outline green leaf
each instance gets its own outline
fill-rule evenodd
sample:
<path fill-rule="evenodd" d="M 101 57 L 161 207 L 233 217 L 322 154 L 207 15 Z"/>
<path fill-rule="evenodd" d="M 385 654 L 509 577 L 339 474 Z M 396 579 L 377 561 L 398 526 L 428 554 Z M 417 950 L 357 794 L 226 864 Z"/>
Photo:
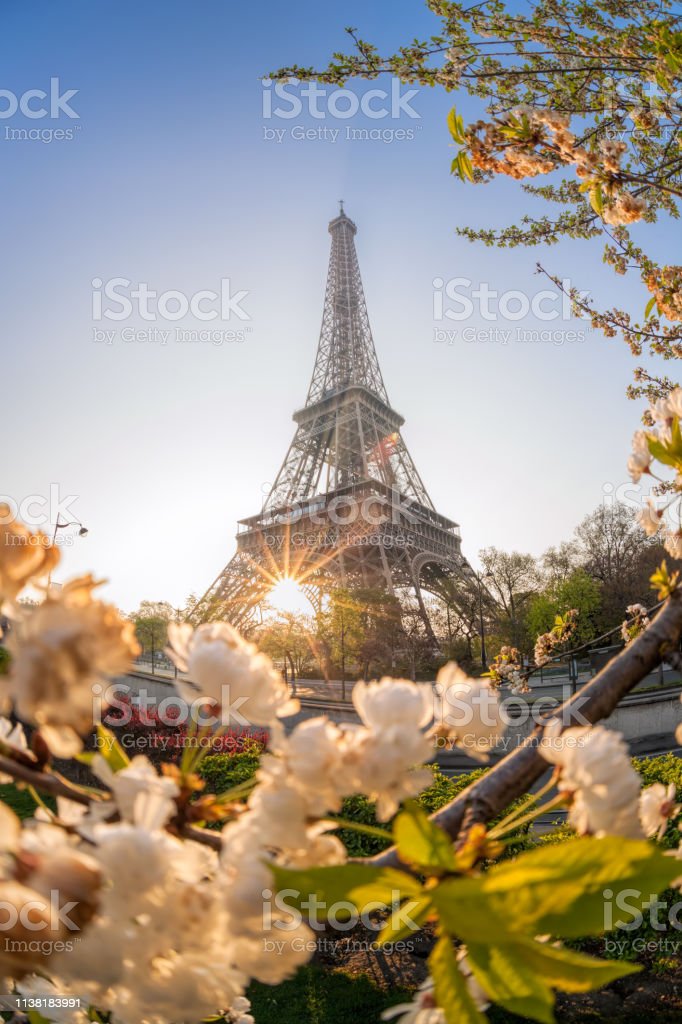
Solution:
<path fill-rule="evenodd" d="M 464 150 L 460 154 L 462 170 L 465 177 L 472 182 L 474 181 L 473 167 L 470 159 L 468 155 Z"/>
<path fill-rule="evenodd" d="M 463 151 L 459 151 L 457 155 L 453 162 L 456 172 L 461 181 L 465 181 L 465 176 L 462 163 Z"/>
<path fill-rule="evenodd" d="M 591 205 L 595 212 L 601 215 L 603 211 L 603 195 L 601 187 L 599 184 L 595 184 L 590 190 L 589 197 Z"/>
<path fill-rule="evenodd" d="M 649 450 L 651 455 L 660 462 L 675 468 L 680 468 L 682 457 L 671 450 L 670 446 L 665 445 L 654 438 L 648 437 L 647 440 Z"/>
<path fill-rule="evenodd" d="M 680 428 L 680 422 L 678 417 L 673 417 L 670 428 L 671 432 L 671 440 L 668 449 L 680 458 L 682 458 L 682 432 Z"/>
<path fill-rule="evenodd" d="M 457 114 L 455 108 L 452 108 L 448 114 L 447 121 L 449 130 L 452 137 L 455 142 L 462 144 L 465 142 L 463 119 Z"/>
<path fill-rule="evenodd" d="M 130 760 L 122 747 L 112 732 L 100 724 L 97 725 L 98 750 L 113 772 L 119 771 L 126 767 L 130 764 Z"/>
<path fill-rule="evenodd" d="M 432 911 L 433 907 L 430 895 L 423 895 L 417 899 L 411 900 L 392 913 L 379 934 L 377 941 L 381 944 L 395 943 L 415 934 L 422 926 Z"/>
<path fill-rule="evenodd" d="M 616 979 L 639 970 L 638 966 L 617 961 L 603 961 L 563 948 L 526 939 L 512 944 L 497 946 L 470 944 L 467 950 L 468 959 L 476 979 L 493 1000 L 513 1013 L 549 1024 L 553 1021 L 554 989 L 570 992 L 586 992 L 600 987 Z"/>
<path fill-rule="evenodd" d="M 412 899 L 422 896 L 422 887 L 415 878 L 397 870 L 360 864 L 349 864 L 338 866 L 304 869 L 299 871 L 283 868 L 270 864 L 278 892 L 286 891 L 286 901 L 290 906 L 300 908 L 313 895 L 327 910 L 336 904 L 350 903 L 359 911 L 368 911 L 373 904 L 389 907 L 408 897 Z M 351 916 L 349 909 L 345 917 Z M 338 913 L 336 917 L 341 918 L 342 914 Z"/>
<path fill-rule="evenodd" d="M 469 963 L 476 979 L 493 1000 L 511 1012 L 523 1017 L 538 1021 L 542 1024 L 554 1024 L 554 994 L 543 976 L 521 954 L 522 946 L 512 945 L 499 946 L 479 945 L 468 945 L 467 952 Z"/>
<path fill-rule="evenodd" d="M 38 1010 L 28 1010 L 26 1015 L 29 1022 L 29 1024 L 50 1024 L 49 1020 L 41 1015 Z"/>
<path fill-rule="evenodd" d="M 629 974 L 637 972 L 641 969 L 639 965 L 618 961 L 600 960 L 582 953 L 546 943 L 528 941 L 514 948 L 523 951 L 523 959 L 553 988 L 566 992 L 586 992 L 600 987 Z"/>
<path fill-rule="evenodd" d="M 474 943 L 491 944 L 507 941 L 514 941 L 514 936 L 511 930 L 513 926 L 513 918 L 504 915 L 511 913 L 512 900 L 510 898 L 504 911 L 498 912 L 504 901 L 499 898 L 492 902 L 484 891 L 485 876 L 481 878 L 452 878 L 442 881 L 431 893 L 432 902 L 437 910 L 441 926 L 452 936 L 459 937 L 468 944 Z"/>
<path fill-rule="evenodd" d="M 648 319 L 657 303 L 656 297 L 654 294 L 648 302 L 644 312 L 644 320 Z"/>
<path fill-rule="evenodd" d="M 433 868 L 439 873 L 456 871 L 456 863 L 451 840 L 446 833 L 431 821 L 425 811 L 415 801 L 410 801 L 398 816 L 394 824 L 394 836 L 400 857 L 406 863 L 419 868 Z"/>
<path fill-rule="evenodd" d="M 619 837 L 589 838 L 585 837 L 523 854 L 514 860 L 497 865 L 479 879 L 446 879 L 431 894 L 445 928 L 467 942 L 510 942 L 520 933 L 531 937 L 537 934 L 558 935 L 567 938 L 601 934 L 614 926 L 607 912 L 621 891 L 633 890 L 641 895 L 628 896 L 626 906 L 610 916 L 625 923 L 635 920 L 638 913 L 651 897 L 666 888 L 679 873 L 679 864 L 645 840 L 630 840 Z"/>
<path fill-rule="evenodd" d="M 437 1004 L 443 1010 L 447 1024 L 486 1024 L 486 1019 L 478 1009 L 468 990 L 465 979 L 458 968 L 451 940 L 443 935 L 438 941 L 429 957 L 429 970 L 434 982 L 434 987 Z"/>

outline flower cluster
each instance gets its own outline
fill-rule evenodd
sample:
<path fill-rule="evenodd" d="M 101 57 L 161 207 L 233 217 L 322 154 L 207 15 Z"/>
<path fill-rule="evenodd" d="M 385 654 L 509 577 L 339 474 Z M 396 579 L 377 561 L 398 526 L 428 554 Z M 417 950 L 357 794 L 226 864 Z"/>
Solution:
<path fill-rule="evenodd" d="M 672 321 L 682 321 L 682 267 L 677 265 L 667 265 L 653 271 L 646 276 L 645 281 L 647 287 L 654 297 L 658 311 Z"/>
<path fill-rule="evenodd" d="M 623 141 L 603 140 L 590 150 L 579 144 L 574 133 L 570 131 L 570 118 L 552 110 L 521 105 L 489 122 L 480 120 L 469 126 L 465 133 L 453 132 L 456 141 L 467 141 L 472 166 L 484 172 L 501 174 L 517 179 L 547 174 L 564 165 L 574 165 L 576 174 L 583 182 L 579 189 L 589 192 L 591 204 L 607 224 L 618 226 L 641 220 L 647 209 L 646 201 L 625 189 L 624 184 L 628 179 L 622 167 L 622 161 L 627 149 Z"/>
<path fill-rule="evenodd" d="M 243 639 L 235 628 L 226 622 L 203 624 L 194 630 L 189 624 L 169 623 L 168 630 L 169 643 L 168 654 L 180 670 L 189 674 L 192 683 L 177 680 L 176 686 L 181 696 L 189 703 L 196 701 L 198 693 L 230 716 L 241 719 L 240 724 L 267 726 L 298 710 L 298 702 L 290 698 L 286 684 L 267 656 L 257 650 L 255 645 Z"/>
<path fill-rule="evenodd" d="M 224 901 L 227 881 L 217 854 L 202 845 L 172 836 L 164 827 L 174 806 L 168 781 L 157 778 L 151 766 L 139 764 L 113 789 L 120 820 L 99 822 L 90 815 L 59 806 L 60 815 L 67 814 L 74 828 L 88 838 L 88 849 L 105 878 L 96 914 L 79 936 L 80 941 L 67 952 L 53 955 L 42 970 L 62 993 L 76 992 L 112 1012 L 115 1020 L 125 1024 L 200 1019 L 225 1006 L 245 1011 L 239 1015 L 244 1024 L 250 1020 L 243 994 L 247 978 L 240 968 L 239 938 Z M 131 878 L 135 886 L 135 905 L 133 914 L 129 904 Z"/>
<path fill-rule="evenodd" d="M 10 507 L 6 504 L 0 502 L 0 612 L 5 601 L 7 614 L 12 612 L 15 600 L 30 581 L 37 581 L 48 576 L 58 564 L 60 555 L 58 550 L 42 532 L 32 533 L 28 528 L 14 520 Z"/>
<path fill-rule="evenodd" d="M 549 662 L 556 648 L 569 639 L 575 631 L 579 611 L 575 609 L 570 609 L 562 616 L 556 616 L 554 625 L 551 630 L 539 636 L 536 641 L 534 651 L 535 666 L 540 667 Z"/>
<path fill-rule="evenodd" d="M 67 950 L 74 934 L 90 921 L 96 911 L 102 895 L 103 874 L 97 862 L 91 855 L 77 849 L 64 829 L 36 821 L 34 829 L 22 829 L 18 818 L 4 804 L 0 804 L 0 898 L 3 908 L 3 944 L 0 950 L 0 974 L 20 978 L 33 971 L 42 971 L 51 955 Z M 43 943 L 32 941 L 45 931 L 50 941 Z"/>
<path fill-rule="evenodd" d="M 579 834 L 614 835 L 632 838 L 662 834 L 669 819 L 677 815 L 679 808 L 674 802 L 675 789 L 656 784 L 641 792 L 641 779 L 632 766 L 627 747 L 620 734 L 600 726 L 568 728 L 562 732 L 560 722 L 556 720 L 546 726 L 539 750 L 549 763 L 557 766 L 559 790 L 569 802 L 569 822 Z"/>
<path fill-rule="evenodd" d="M 650 623 L 647 609 L 639 603 L 628 606 L 626 610 L 627 617 L 623 622 L 621 628 L 621 635 L 623 640 L 626 645 L 638 636 Z"/>
<path fill-rule="evenodd" d="M 498 686 L 509 683 L 513 693 L 527 692 L 528 688 L 525 678 L 522 673 L 523 668 L 521 651 L 512 646 L 504 645 L 489 666 L 488 675 L 493 685 Z"/>
<path fill-rule="evenodd" d="M 680 419 L 682 415 L 682 388 L 676 387 L 667 397 L 658 399 L 648 410 L 648 420 L 653 424 L 652 428 L 637 431 L 633 437 L 632 452 L 628 460 L 628 470 L 634 483 L 638 483 L 643 475 L 649 475 L 673 495 L 660 507 L 653 499 L 649 498 L 638 516 L 638 521 L 648 536 L 659 536 L 667 552 L 674 558 L 682 558 L 682 506 L 679 501 L 682 490 L 682 435 L 680 431 Z M 652 470 L 654 461 L 675 471 L 675 478 L 671 481 L 665 481 Z M 677 527 L 673 528 L 665 523 L 665 514 L 677 503 Z"/>
<path fill-rule="evenodd" d="M 281 728 L 273 728 L 271 752 L 264 756 L 258 774 L 258 785 L 247 801 L 246 811 L 224 828 L 222 862 L 232 884 L 225 890 L 228 908 L 240 936 L 240 964 L 249 975 L 271 984 L 281 980 L 309 958 L 315 947 L 314 935 L 306 924 L 293 924 L 281 910 L 274 917 L 281 932 L 278 958 L 269 955 L 264 943 L 263 894 L 272 884 L 268 863 L 292 867 L 342 864 L 346 858 L 344 845 L 328 832 L 336 826 L 324 816 L 340 809 L 343 798 L 361 792 L 377 801 L 377 818 L 385 821 L 394 814 L 402 800 L 419 792 L 431 781 L 430 771 L 413 767 L 432 757 L 431 743 L 423 730 L 432 719 L 431 686 L 386 678 L 378 682 L 355 684 L 353 701 L 362 725 L 337 726 L 323 717 L 301 722 L 287 738 Z M 273 913 L 269 915 L 267 927 L 273 927 Z"/>
<path fill-rule="evenodd" d="M 129 760 L 115 741 L 91 759 L 91 768 L 108 792 L 72 786 L 52 772 L 51 783 L 75 800 L 58 799 L 56 814 L 42 806 L 24 826 L 0 803 L 0 901 L 15 912 L 0 959 L 0 975 L 23 994 L 76 994 L 111 1017 L 113 1024 L 166 1024 L 170 1021 L 204 1019 L 220 1013 L 233 1024 L 254 1024 L 244 992 L 252 979 L 276 985 L 315 953 L 315 933 L 303 919 L 273 898 L 274 870 L 344 865 L 347 851 L 333 832 L 341 823 L 335 818 L 345 797 L 360 793 L 375 801 L 378 820 L 389 821 L 404 800 L 428 785 L 434 737 L 447 738 L 475 756 L 488 754 L 504 730 L 498 693 L 501 680 L 515 683 L 521 656 L 510 647 L 497 659 L 497 686 L 489 679 L 471 679 L 453 662 L 439 671 L 435 687 L 392 677 L 356 685 L 352 694 L 358 722 L 336 724 L 323 717 L 300 722 L 287 734 L 280 720 L 297 709 L 273 663 L 225 622 L 198 627 L 176 626 L 170 630 L 172 655 L 191 679 L 176 684 L 186 699 L 240 707 L 250 722 L 268 730 L 269 745 L 245 804 L 232 803 L 245 789 L 209 797 L 221 803 L 222 833 L 201 829 L 213 807 L 196 794 L 201 785 L 195 774 L 202 752 L 159 773 L 144 756 Z M 53 751 L 78 750 L 91 725 L 92 684 L 124 669 L 135 648 L 130 629 L 115 610 L 91 597 L 96 582 L 86 577 L 66 585 L 57 597 L 49 596 L 13 633 L 12 671 L 4 698 L 36 725 Z M 654 786 L 642 793 L 620 737 L 601 728 L 560 730 L 559 723 L 546 730 L 543 753 L 557 767 L 559 788 L 570 802 L 570 820 L 578 832 L 627 836 L 658 835 L 679 811 L 673 787 Z M 0 718 L 0 753 L 35 778 L 45 766 L 43 744 L 29 751 L 22 728 Z M 417 1024 L 442 1024 L 447 1012 L 437 1006 L 432 981 L 427 981 L 411 1005 L 398 1009 Z M 474 1004 L 483 1009 L 490 999 L 474 978 L 462 945 L 456 964 Z M 33 944 L 35 925 L 50 930 L 50 942 Z M 61 1020 L 85 1024 L 87 1014 L 71 1010 Z M 484 851 L 485 828 L 471 846 Z M 433 728 L 434 696 L 441 702 Z"/>
<path fill-rule="evenodd" d="M 143 709 L 127 697 L 117 696 L 105 719 L 105 723 L 119 737 L 125 733 L 140 740 L 140 745 L 152 750 L 157 749 L 164 752 L 164 759 L 175 761 L 182 751 L 198 742 L 191 729 L 184 720 L 181 707 L 173 705 L 161 711 L 156 706 Z M 202 746 L 210 750 L 212 754 L 233 754 L 249 751 L 260 753 L 268 744 L 268 732 L 263 728 L 242 728 L 236 727 L 201 737 Z"/>
<path fill-rule="evenodd" d="M 391 1020 L 399 1016 L 401 1024 L 446 1024 L 446 1015 L 444 1010 L 436 1003 L 433 978 L 427 977 L 415 994 L 412 1002 L 391 1007 L 382 1013 L 382 1020 Z M 485 1011 L 490 1005 L 490 999 L 475 978 L 468 963 L 466 946 L 461 946 L 457 955 L 458 967 L 465 979 L 468 992 L 474 1004 L 479 1011 Z"/>
<path fill-rule="evenodd" d="M 474 758 L 485 760 L 496 747 L 507 726 L 502 719 L 498 689 L 488 678 L 474 679 L 469 677 L 455 662 L 446 665 L 438 672 L 435 691 L 441 701 L 435 717 L 437 722 L 432 731 L 437 741 L 451 743 L 461 748 Z"/>
<path fill-rule="evenodd" d="M 104 683 L 107 677 L 127 670 L 139 651 L 133 624 L 122 619 L 115 606 L 93 599 L 93 592 L 100 584 L 89 575 L 66 583 L 57 594 L 47 593 L 44 602 L 18 623 L 8 643 L 12 658 L 9 676 L 3 679 L 0 691 L 0 703 L 12 703 L 19 717 L 38 726 L 45 741 L 56 756 L 73 757 L 83 747 L 81 738 L 93 729 L 93 685 Z"/>

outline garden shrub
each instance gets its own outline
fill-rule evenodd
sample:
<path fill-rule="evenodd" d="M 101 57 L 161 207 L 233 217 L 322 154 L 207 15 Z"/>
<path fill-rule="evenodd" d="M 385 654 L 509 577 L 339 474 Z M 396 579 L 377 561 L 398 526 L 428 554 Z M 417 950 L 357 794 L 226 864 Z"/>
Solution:
<path fill-rule="evenodd" d="M 252 748 L 241 752 L 232 754 L 224 753 L 209 755 L 202 761 L 199 770 L 199 774 L 206 784 L 205 793 L 220 794 L 254 777 L 259 765 L 261 748 L 255 744 Z"/>

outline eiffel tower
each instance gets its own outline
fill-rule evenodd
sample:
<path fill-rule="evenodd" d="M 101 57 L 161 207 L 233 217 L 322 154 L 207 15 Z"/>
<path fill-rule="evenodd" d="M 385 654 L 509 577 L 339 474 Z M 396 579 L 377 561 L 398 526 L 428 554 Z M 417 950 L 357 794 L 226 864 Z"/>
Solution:
<path fill-rule="evenodd" d="M 423 592 L 441 595 L 452 581 L 472 591 L 477 585 L 473 571 L 461 552 L 459 526 L 435 509 L 400 433 L 405 419 L 391 407 L 373 342 L 355 246 L 356 225 L 345 213 L 341 202 L 339 215 L 330 222 L 331 249 L 321 330 L 315 363 L 305 405 L 292 415 L 297 429 L 278 474 L 259 513 L 239 521 L 236 553 L 191 612 L 193 622 L 225 619 L 244 629 L 280 578 L 294 578 L 318 609 L 324 594 L 335 588 L 379 587 L 393 594 L 408 593 L 416 602 L 429 638 L 435 640 Z"/>

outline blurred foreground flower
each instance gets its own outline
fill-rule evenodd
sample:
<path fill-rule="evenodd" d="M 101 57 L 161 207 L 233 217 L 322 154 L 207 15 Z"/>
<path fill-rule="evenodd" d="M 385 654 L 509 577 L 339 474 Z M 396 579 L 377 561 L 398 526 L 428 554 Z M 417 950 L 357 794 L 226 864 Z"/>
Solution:
<path fill-rule="evenodd" d="M 224 711 L 223 724 L 228 724 L 225 718 L 233 715 L 243 720 L 237 724 L 269 725 L 299 709 L 298 702 L 289 698 L 287 686 L 269 658 L 241 636 L 233 626 L 225 622 L 202 624 L 195 630 L 188 624 L 168 623 L 169 648 L 167 652 L 180 671 L 187 672 L 196 689 L 180 680 L 175 684 L 182 697 L 190 704 L 202 696 L 217 703 Z"/>
<path fill-rule="evenodd" d="M 11 509 L 7 504 L 0 504 L 0 611 L 5 601 L 10 607 L 28 583 L 48 576 L 58 564 L 60 556 L 58 549 L 52 545 L 48 537 L 40 531 L 33 533 L 24 525 L 13 521 Z"/>
<path fill-rule="evenodd" d="M 74 756 L 82 747 L 81 736 L 90 732 L 93 725 L 93 685 L 104 682 L 108 676 L 126 671 L 139 651 L 133 624 L 123 619 L 114 606 L 93 599 L 92 592 L 100 584 L 89 575 L 68 582 L 56 595 L 48 594 L 43 604 L 31 612 L 11 636 L 9 646 L 12 656 L 10 674 L 2 683 L 0 695 L 11 701 L 19 717 L 37 726 L 53 754 L 62 757 Z"/>
<path fill-rule="evenodd" d="M 643 834 L 638 815 L 638 802 L 640 790 L 640 777 L 633 769 L 628 750 L 621 734 L 599 726 L 569 728 L 560 733 L 561 722 L 556 720 L 545 729 L 539 749 L 543 757 L 551 764 L 558 765 L 560 772 L 559 789 L 570 799 L 569 822 L 579 834 L 618 835 L 630 838 L 641 838 Z"/>

